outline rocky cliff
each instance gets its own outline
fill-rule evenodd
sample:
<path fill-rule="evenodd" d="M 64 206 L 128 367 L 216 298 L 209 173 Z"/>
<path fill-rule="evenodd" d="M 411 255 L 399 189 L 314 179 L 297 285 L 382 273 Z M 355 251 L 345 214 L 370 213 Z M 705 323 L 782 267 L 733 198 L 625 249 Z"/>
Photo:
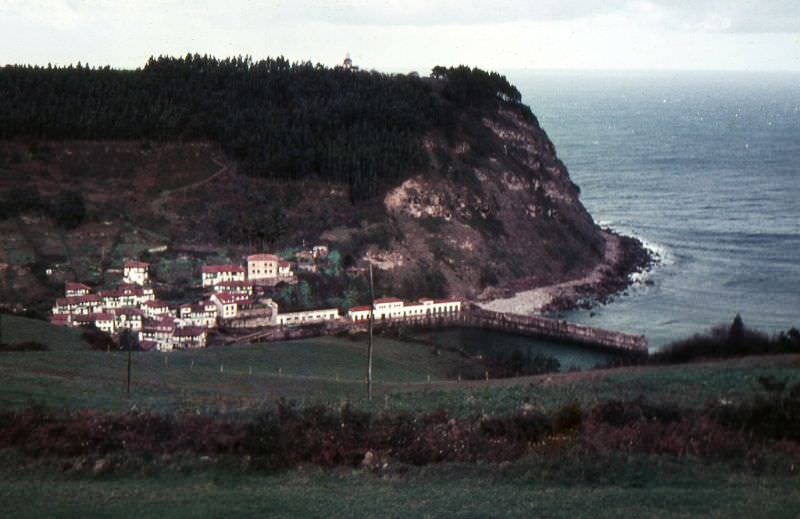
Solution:
<path fill-rule="evenodd" d="M 399 231 L 389 251 L 372 246 L 370 256 L 378 267 L 391 274 L 399 287 L 431 269 L 441 272 L 451 294 L 469 298 L 489 299 L 528 289 L 584 279 L 582 288 L 566 305 L 583 296 L 601 296 L 624 286 L 629 272 L 646 264 L 646 255 L 636 240 L 624 240 L 599 228 L 580 202 L 580 189 L 570 180 L 566 167 L 558 158 L 554 146 L 535 118 L 518 109 L 506 108 L 493 113 L 466 112 L 461 115 L 459 138 L 454 140 L 435 134 L 428 135 L 425 142 L 432 168 L 410 177 L 391 189 L 384 198 L 385 209 Z"/>

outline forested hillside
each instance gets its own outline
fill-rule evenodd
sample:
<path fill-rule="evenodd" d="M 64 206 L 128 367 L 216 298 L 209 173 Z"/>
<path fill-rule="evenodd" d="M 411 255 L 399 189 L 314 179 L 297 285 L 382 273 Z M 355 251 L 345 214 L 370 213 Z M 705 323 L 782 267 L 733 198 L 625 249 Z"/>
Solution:
<path fill-rule="evenodd" d="M 428 162 L 420 141 L 425 132 L 435 128 L 451 134 L 455 129 L 459 109 L 465 106 L 485 107 L 502 103 L 520 103 L 519 92 L 499 75 L 465 67 L 434 69 L 434 77 L 449 80 L 439 96 L 430 82 L 418 77 L 324 67 L 307 62 L 291 63 L 283 58 L 254 61 L 249 58 L 220 59 L 190 54 L 182 58 L 152 57 L 142 69 L 128 70 L 82 66 L 56 67 L 7 66 L 0 70 L 0 138 L 78 139 L 89 140 L 150 139 L 160 141 L 186 141 L 211 140 L 220 143 L 225 151 L 240 162 L 244 173 L 278 179 L 296 179 L 309 176 L 348 185 L 353 201 L 381 193 L 388 183 L 423 167 Z"/>

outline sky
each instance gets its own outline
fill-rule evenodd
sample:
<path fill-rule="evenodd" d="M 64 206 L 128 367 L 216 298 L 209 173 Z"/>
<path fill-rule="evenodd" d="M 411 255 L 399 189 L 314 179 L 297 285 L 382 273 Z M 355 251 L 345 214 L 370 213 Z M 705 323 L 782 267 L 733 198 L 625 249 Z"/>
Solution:
<path fill-rule="evenodd" d="M 226 0 L 0 0 L 0 64 L 17 63 L 42 64 L 86 63 L 123 68 L 142 67 L 150 55 L 212 54 L 218 56 L 251 55 L 254 59 L 282 55 L 293 61 L 311 61 L 331 65 L 340 63 L 349 50 L 356 65 L 382 71 L 427 73 L 432 66 L 465 64 L 495 70 L 532 69 L 800 71 L 800 0 L 505 0 L 491 3 L 466 0 L 270 0 L 264 1 Z"/>

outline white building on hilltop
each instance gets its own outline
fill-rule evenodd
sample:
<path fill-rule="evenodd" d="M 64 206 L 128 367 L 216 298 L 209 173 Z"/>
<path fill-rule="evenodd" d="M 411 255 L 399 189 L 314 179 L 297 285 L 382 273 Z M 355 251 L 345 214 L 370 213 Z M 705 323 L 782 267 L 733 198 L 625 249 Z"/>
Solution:
<path fill-rule="evenodd" d="M 148 282 L 149 274 L 149 266 L 147 263 L 136 261 L 126 261 L 123 266 L 123 283 L 140 285 L 144 285 Z"/>

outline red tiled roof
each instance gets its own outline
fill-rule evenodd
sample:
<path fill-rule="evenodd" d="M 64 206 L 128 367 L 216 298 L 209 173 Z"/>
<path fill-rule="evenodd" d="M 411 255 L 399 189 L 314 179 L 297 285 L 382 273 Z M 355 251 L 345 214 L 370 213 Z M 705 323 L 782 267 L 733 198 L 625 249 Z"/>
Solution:
<path fill-rule="evenodd" d="M 102 313 L 97 313 L 92 316 L 93 317 L 93 321 L 97 322 L 98 321 L 112 321 L 115 319 L 115 315 L 112 313 L 104 312 Z"/>
<path fill-rule="evenodd" d="M 163 319 L 158 320 L 156 319 L 146 319 L 143 323 L 143 330 L 152 332 L 155 331 L 173 331 L 175 328 L 175 323 L 170 319 L 165 320 Z"/>
<path fill-rule="evenodd" d="M 280 267 L 290 267 L 291 265 L 291 263 L 287 261 L 283 260 L 280 260 L 278 263 Z"/>
<path fill-rule="evenodd" d="M 169 316 L 161 316 L 158 320 L 158 322 L 162 325 L 166 325 L 168 324 L 174 326 L 175 324 L 175 319 Z"/>
<path fill-rule="evenodd" d="M 434 302 L 435 304 L 448 303 L 457 303 L 461 301 L 457 299 L 435 299 Z"/>
<path fill-rule="evenodd" d="M 91 287 L 88 286 L 84 284 L 76 282 L 66 282 L 65 285 L 65 290 L 69 291 L 82 290 L 91 290 Z"/>
<path fill-rule="evenodd" d="M 367 311 L 371 308 L 370 307 L 369 305 L 364 305 L 360 306 L 355 306 L 350 308 L 351 313 L 352 312 L 361 311 Z"/>
<path fill-rule="evenodd" d="M 147 263 L 133 260 L 129 260 L 124 262 L 124 268 L 148 268 L 149 264 Z"/>
<path fill-rule="evenodd" d="M 240 265 L 230 264 L 226 264 L 224 265 L 205 265 L 201 268 L 203 273 L 216 273 L 227 272 L 244 273 L 245 271 L 244 267 Z"/>
<path fill-rule="evenodd" d="M 128 316 L 141 316 L 142 314 L 141 310 L 137 308 L 129 307 L 126 307 L 115 310 L 115 314 L 119 315 L 120 314 Z"/>
<path fill-rule="evenodd" d="M 232 281 L 225 281 L 221 282 L 216 285 L 218 287 L 252 287 L 252 283 L 246 281 L 238 280 L 234 280 Z"/>
<path fill-rule="evenodd" d="M 70 318 L 68 314 L 55 314 L 51 316 L 49 322 L 54 325 L 63 326 L 68 323 Z"/>
<path fill-rule="evenodd" d="M 145 306 L 149 308 L 168 308 L 168 304 L 164 302 L 157 300 L 155 300 L 145 301 L 144 306 Z"/>
<path fill-rule="evenodd" d="M 93 302 L 100 303 L 101 301 L 100 296 L 93 294 L 86 294 L 88 295 L 76 296 L 71 296 L 57 299 L 56 302 L 59 306 L 75 304 L 89 303 Z"/>
<path fill-rule="evenodd" d="M 282 259 L 275 255 L 271 254 L 261 253 L 263 254 L 255 254 L 247 256 L 246 258 L 248 262 L 253 261 L 273 261 L 278 262 Z"/>
<path fill-rule="evenodd" d="M 213 297 L 214 297 L 218 300 L 223 304 L 227 304 L 234 303 L 242 299 L 241 297 L 231 293 L 227 293 L 223 292 L 224 293 L 215 293 Z"/>

